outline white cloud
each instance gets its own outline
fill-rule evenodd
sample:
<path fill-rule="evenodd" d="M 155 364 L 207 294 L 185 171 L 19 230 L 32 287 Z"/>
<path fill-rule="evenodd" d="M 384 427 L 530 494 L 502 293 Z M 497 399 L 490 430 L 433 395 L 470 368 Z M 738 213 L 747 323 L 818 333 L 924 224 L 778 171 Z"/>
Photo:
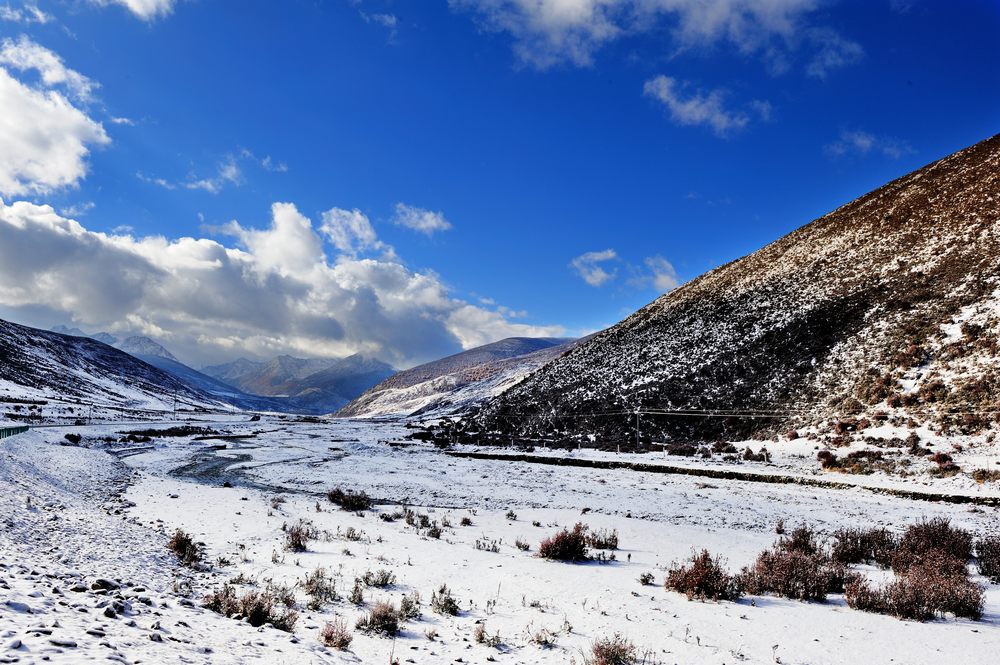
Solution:
<path fill-rule="evenodd" d="M 9 4 L 0 6 L 0 20 L 28 24 L 45 24 L 51 21 L 52 17 L 40 9 L 35 4 L 27 3 L 20 7 L 13 7 Z"/>
<path fill-rule="evenodd" d="M 849 57 L 834 63 L 836 51 L 847 57 L 846 43 L 834 44 L 831 39 L 803 39 L 811 28 L 820 28 L 828 36 L 838 36 L 832 29 L 810 25 L 811 17 L 821 6 L 820 0 L 450 0 L 451 7 L 472 13 L 485 29 L 511 34 L 515 55 L 521 63 L 541 69 L 564 63 L 585 66 L 592 64 L 595 55 L 604 45 L 626 36 L 668 30 L 672 38 L 673 50 L 707 49 L 724 43 L 744 55 L 759 55 L 775 74 L 787 70 L 793 52 L 804 45 L 811 49 L 826 50 L 826 55 L 815 59 L 818 68 L 847 64 Z"/>
<path fill-rule="evenodd" d="M 34 42 L 25 35 L 21 35 L 16 41 L 6 37 L 0 45 L 0 65 L 22 72 L 37 71 L 45 87 L 51 88 L 62 85 L 70 95 L 80 101 L 88 101 L 96 84 L 85 76 L 65 66 L 60 57 L 48 49 Z"/>
<path fill-rule="evenodd" d="M 601 264 L 617 260 L 617 253 L 612 248 L 607 250 L 587 252 L 573 259 L 570 265 L 585 282 L 591 286 L 598 287 L 614 279 L 617 273 L 616 268 L 609 271 Z"/>
<path fill-rule="evenodd" d="M 728 110 L 724 104 L 725 91 L 717 89 L 706 92 L 701 90 L 689 90 L 688 84 L 668 76 L 661 75 L 647 81 L 644 86 L 644 94 L 661 102 L 668 110 L 672 119 L 680 125 L 705 125 L 711 127 L 716 135 L 725 136 L 746 126 L 750 119 L 745 112 Z M 760 114 L 763 108 L 769 117 L 770 105 L 758 100 L 756 109 Z M 767 104 L 766 108 L 760 105 Z"/>
<path fill-rule="evenodd" d="M 6 67 L 0 67 L 0 194 L 11 196 L 46 193 L 62 188 L 74 186 L 87 174 L 87 158 L 91 146 L 100 146 L 111 142 L 102 125 L 75 106 L 59 91 L 45 88 L 51 85 L 80 85 L 81 78 L 72 78 L 55 55 L 23 38 L 17 42 L 4 41 L 0 57 L 4 63 L 21 70 L 40 68 L 41 80 L 35 87 L 14 77 Z"/>
<path fill-rule="evenodd" d="M 322 222 L 320 230 L 338 250 L 346 254 L 354 254 L 360 251 L 372 249 L 378 250 L 384 246 L 378 238 L 367 216 L 358 209 L 348 210 L 334 207 L 322 213 Z"/>
<path fill-rule="evenodd" d="M 841 157 L 847 155 L 865 156 L 872 153 L 879 154 L 889 159 L 898 159 L 907 154 L 911 154 L 915 151 L 908 142 L 895 138 L 875 135 L 866 131 L 854 130 L 842 130 L 837 140 L 825 146 L 824 151 L 832 157 Z"/>
<path fill-rule="evenodd" d="M 644 262 L 651 274 L 651 283 L 654 288 L 661 293 L 665 293 L 672 290 L 678 286 L 680 282 L 676 271 L 671 263 L 661 256 L 657 256 L 647 257 Z"/>
<path fill-rule="evenodd" d="M 125 8 L 141 20 L 150 21 L 160 17 L 165 16 L 171 13 L 176 0 L 91 0 L 92 3 L 102 6 L 107 6 L 111 4 L 116 4 Z"/>
<path fill-rule="evenodd" d="M 86 328 L 152 334 L 193 363 L 244 354 L 297 353 L 311 355 L 342 355 L 364 351 L 403 367 L 507 336 L 560 336 L 566 332 L 560 327 L 513 323 L 499 309 L 481 307 L 453 297 L 435 273 L 412 271 L 393 258 L 359 258 L 347 252 L 327 256 L 322 232 L 291 203 L 274 203 L 270 226 L 257 230 L 232 221 L 224 230 L 237 240 L 237 247 L 204 238 L 135 237 L 124 228 L 112 235 L 96 232 L 57 214 L 51 207 L 22 201 L 0 205 L 0 305 L 8 308 L 50 312 L 52 320 L 68 320 Z M 335 208 L 323 217 L 325 227 L 331 218 L 354 213 Z"/>
<path fill-rule="evenodd" d="M 396 203 L 393 223 L 425 234 L 429 236 L 438 231 L 448 230 L 452 228 L 451 223 L 444 217 L 443 213 L 419 208 L 401 203 Z"/>

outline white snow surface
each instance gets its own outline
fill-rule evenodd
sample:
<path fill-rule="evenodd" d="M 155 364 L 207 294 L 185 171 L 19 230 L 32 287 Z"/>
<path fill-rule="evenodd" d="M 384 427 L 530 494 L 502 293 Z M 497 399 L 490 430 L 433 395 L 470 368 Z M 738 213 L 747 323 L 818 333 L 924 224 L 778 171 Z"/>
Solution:
<path fill-rule="evenodd" d="M 40 429 L 0 441 L 0 662 L 147 662 L 388 663 L 391 655 L 411 663 L 581 663 L 594 638 L 622 633 L 657 663 L 988 663 L 1000 648 L 1000 587 L 974 576 L 987 590 L 983 621 L 947 620 L 917 623 L 851 610 L 837 594 L 824 603 L 805 603 L 769 597 L 749 597 L 736 602 L 692 602 L 661 587 L 665 566 L 703 547 L 725 556 L 735 571 L 774 541 L 774 522 L 809 523 L 826 534 L 841 526 L 882 525 L 899 530 L 923 517 L 946 515 L 956 524 L 981 534 L 997 526 L 998 509 L 906 500 L 859 489 L 837 490 L 636 472 L 459 459 L 425 445 L 388 445 L 406 431 L 398 424 L 339 420 L 317 423 L 274 416 L 253 423 L 238 417 L 207 425 L 242 439 L 155 438 L 150 443 L 107 443 L 130 426 L 110 425 Z M 235 577 L 294 585 L 320 565 L 336 577 L 338 593 L 346 597 L 357 575 L 385 568 L 396 574 L 393 587 L 365 589 L 365 603 L 420 592 L 422 617 L 406 623 L 395 641 L 356 632 L 348 652 L 326 648 L 317 639 L 322 624 L 338 615 L 352 628 L 364 610 L 342 600 L 309 610 L 301 586 L 294 588 L 300 616 L 292 634 L 223 617 L 200 607 L 201 596 Z M 613 564 L 566 564 L 543 561 L 533 555 L 541 539 L 580 520 L 593 528 L 618 529 L 622 548 Z M 392 512 L 401 501 L 438 522 L 449 520 L 440 539 L 427 538 L 405 523 L 340 511 L 323 494 L 334 486 L 366 491 L 378 500 L 377 512 Z M 204 542 L 211 569 L 200 573 L 179 565 L 164 545 L 178 527 Z M 282 525 L 307 519 L 327 536 L 310 542 L 306 553 L 284 551 Z M 791 442 L 783 452 L 768 443 L 776 463 L 758 466 L 761 472 L 810 473 Z M 441 583 L 447 583 L 463 610 L 457 617 L 435 615 L 427 602 Z M 568 455 L 654 462 L 657 456 L 573 451 Z M 489 635 L 500 633 L 499 648 L 475 643 L 472 630 L 483 621 Z M 544 628 L 556 635 L 554 647 L 539 647 L 530 637 Z M 83 447 L 58 445 L 67 431 L 84 435 Z M 98 577 L 114 581 L 122 589 L 106 591 L 88 589 Z M 953 491 L 948 479 L 927 479 L 929 490 Z M 902 481 L 865 477 L 857 482 L 901 486 Z M 641 586 L 636 578 L 645 571 L 655 574 L 655 586 Z M 476 549 L 476 541 L 498 541 L 499 552 Z M 103 613 L 116 602 L 121 610 L 113 619 Z M 518 538 L 531 546 L 525 553 L 514 546 Z M 877 579 L 886 573 L 860 568 Z M 352 527 L 361 539 L 346 538 Z"/>

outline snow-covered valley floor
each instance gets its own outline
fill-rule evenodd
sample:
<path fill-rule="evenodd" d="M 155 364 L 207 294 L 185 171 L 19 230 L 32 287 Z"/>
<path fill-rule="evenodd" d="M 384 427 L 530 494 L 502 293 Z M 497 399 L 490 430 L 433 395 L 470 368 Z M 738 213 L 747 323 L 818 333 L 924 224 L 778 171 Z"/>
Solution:
<path fill-rule="evenodd" d="M 400 424 L 359 422 L 309 423 L 281 417 L 252 422 L 237 418 L 213 426 L 228 438 L 156 437 L 149 443 L 104 444 L 100 440 L 136 426 L 96 426 L 41 429 L 0 441 L 0 662 L 138 662 L 240 663 L 407 663 L 581 663 L 594 639 L 620 633 L 649 655 L 646 663 L 988 663 L 1000 650 L 1000 588 L 975 575 L 987 589 L 984 619 L 913 622 L 851 610 L 838 594 L 819 604 L 750 595 L 737 602 L 697 602 L 661 588 L 666 566 L 703 547 L 726 557 L 734 572 L 775 541 L 774 523 L 810 524 L 826 535 L 839 527 L 884 525 L 898 531 L 924 517 L 943 516 L 979 534 L 997 528 L 997 508 L 910 501 L 860 489 L 838 490 L 614 470 L 561 467 L 449 457 L 428 445 L 389 445 L 405 432 Z M 236 577 L 238 590 L 264 589 L 268 581 L 292 588 L 299 617 L 292 633 L 226 618 L 201 607 L 201 598 Z M 539 540 L 577 522 L 618 531 L 621 545 L 614 563 L 565 564 L 536 558 Z M 406 622 L 395 640 L 366 635 L 354 629 L 356 620 L 382 598 L 396 602 L 415 591 L 421 596 L 421 618 Z M 205 544 L 206 571 L 180 566 L 165 544 L 178 527 Z M 301 583 L 320 566 L 335 580 L 340 600 L 310 609 Z M 359 514 L 342 511 L 326 500 L 326 490 L 338 487 L 366 492 L 377 499 L 376 509 Z M 339 615 L 355 635 L 347 652 L 327 648 L 317 639 L 322 625 Z M 387 522 L 377 516 L 405 506 L 443 526 L 439 540 L 399 519 Z M 307 519 L 317 531 L 306 552 L 285 551 L 283 526 Z M 396 578 L 388 588 L 365 587 L 362 607 L 347 601 L 356 577 L 386 569 Z M 458 616 L 437 615 L 430 607 L 431 595 L 446 583 L 462 609 Z M 498 646 L 476 643 L 474 632 L 482 624 Z M 67 432 L 82 434 L 82 447 L 59 445 Z M 543 647 L 534 638 L 546 630 L 554 643 Z M 648 571 L 656 584 L 641 586 L 637 578 Z M 887 573 L 861 567 L 876 580 Z"/>

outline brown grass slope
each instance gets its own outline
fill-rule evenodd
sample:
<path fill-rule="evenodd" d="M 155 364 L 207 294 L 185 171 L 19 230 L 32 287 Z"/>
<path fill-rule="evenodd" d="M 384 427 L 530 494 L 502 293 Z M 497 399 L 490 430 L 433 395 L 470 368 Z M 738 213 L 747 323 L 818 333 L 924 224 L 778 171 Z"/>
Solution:
<path fill-rule="evenodd" d="M 991 425 L 991 416 L 947 414 L 998 408 L 997 343 L 997 294 L 1000 271 L 1000 136 L 996 136 L 902 177 L 806 225 L 749 256 L 720 267 L 663 296 L 494 399 L 460 427 L 471 432 L 495 431 L 524 437 L 567 438 L 593 433 L 608 439 L 634 437 L 634 417 L 594 414 L 637 409 L 767 410 L 803 413 L 775 418 L 648 416 L 643 421 L 642 433 L 657 440 L 683 438 L 707 440 L 766 435 L 800 425 L 865 413 L 912 417 L 939 427 L 979 431 Z"/>

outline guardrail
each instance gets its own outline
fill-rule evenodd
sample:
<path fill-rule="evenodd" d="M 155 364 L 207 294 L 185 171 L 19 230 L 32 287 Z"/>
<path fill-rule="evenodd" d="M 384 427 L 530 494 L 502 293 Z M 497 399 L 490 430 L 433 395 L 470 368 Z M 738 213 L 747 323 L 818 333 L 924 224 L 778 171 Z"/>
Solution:
<path fill-rule="evenodd" d="M 15 426 L 11 427 L 0 427 L 0 439 L 6 438 L 8 437 L 27 432 L 30 428 L 27 426 Z"/>

